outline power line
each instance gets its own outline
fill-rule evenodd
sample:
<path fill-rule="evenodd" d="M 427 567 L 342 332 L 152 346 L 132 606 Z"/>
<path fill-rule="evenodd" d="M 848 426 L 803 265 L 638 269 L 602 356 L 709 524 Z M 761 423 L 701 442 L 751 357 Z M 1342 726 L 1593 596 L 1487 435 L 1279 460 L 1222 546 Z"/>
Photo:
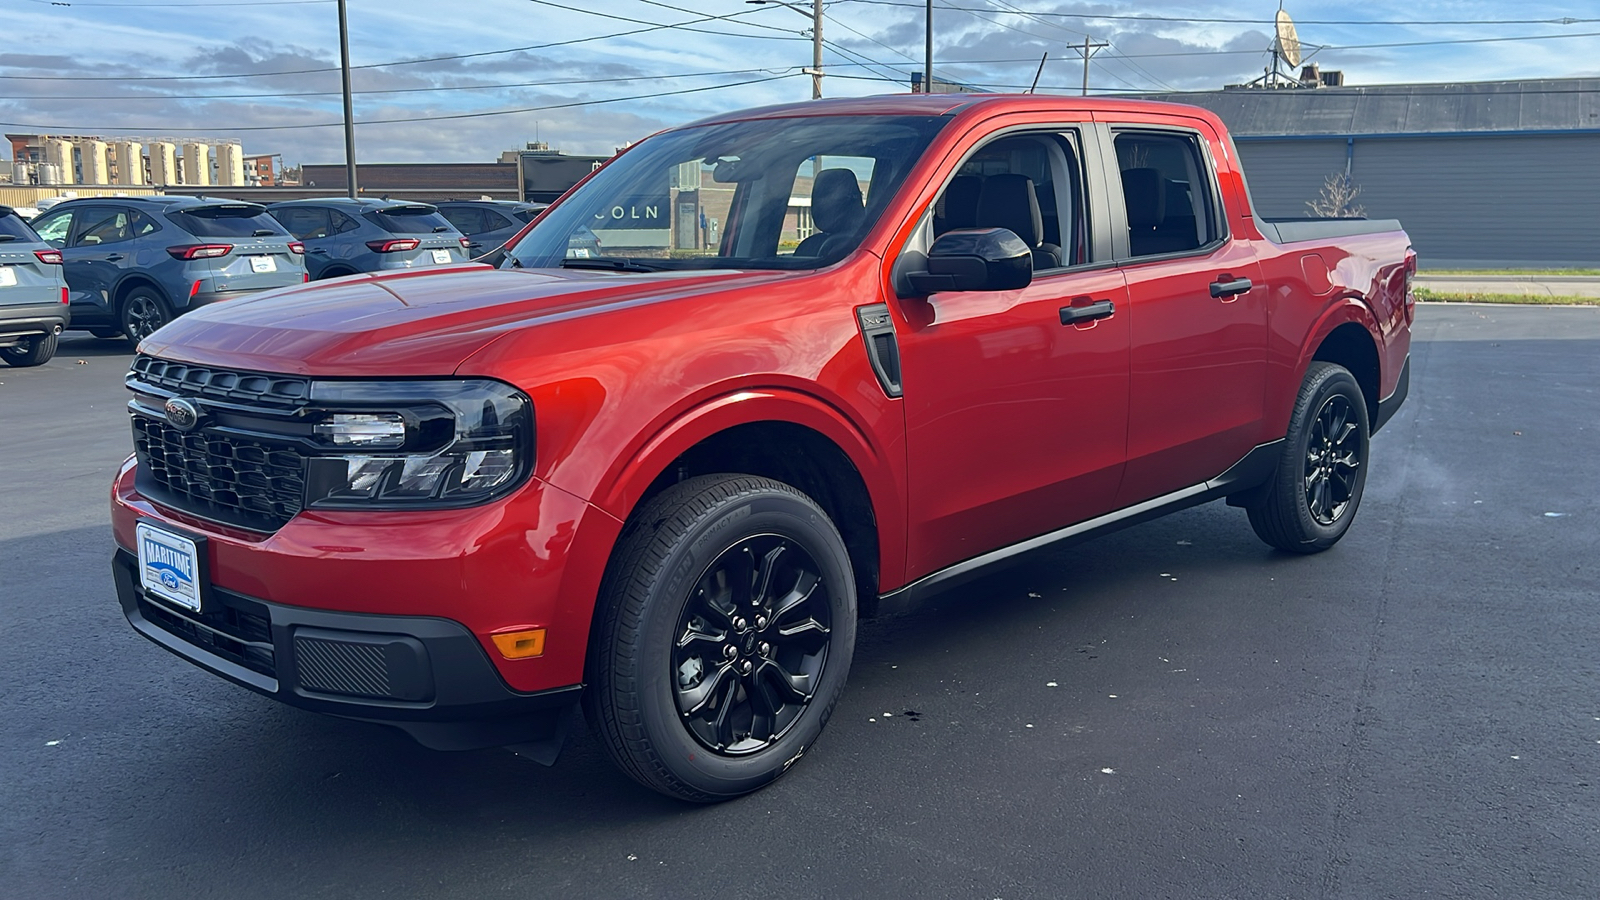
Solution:
<path fill-rule="evenodd" d="M 28 0 L 37 4 L 57 8 L 82 7 L 149 8 L 227 7 L 257 7 L 261 5 L 257 0 L 245 0 L 245 2 L 218 2 L 218 0 L 205 0 L 201 2 L 178 3 L 162 2 L 151 3 L 119 2 L 112 3 L 98 2 L 64 2 L 64 0 Z M 272 5 L 308 5 L 338 2 L 336 0 L 273 0 Z"/>
<path fill-rule="evenodd" d="M 731 19 L 759 12 L 760 7 L 750 10 L 743 10 L 728 14 L 704 17 L 677 24 L 652 24 L 647 27 L 626 31 L 496 50 L 357 65 L 350 68 L 364 70 L 479 58 L 561 47 L 670 29 L 680 29 L 687 25 Z M 338 66 L 288 70 L 224 74 L 160 76 L 121 76 L 0 75 L 0 79 L 56 81 L 169 81 L 222 80 L 336 72 L 342 71 Z M 753 35 L 726 35 L 733 37 L 761 37 Z"/>
<path fill-rule="evenodd" d="M 1600 22 L 1600 18 L 1561 17 L 1553 19 L 1408 20 L 1298 20 L 1297 25 L 1374 26 L 1470 25 L 1500 25 L 1523 24 L 1568 25 Z M 1026 15 L 1059 18 L 1164 22 L 1206 24 L 1242 24 L 1271 25 L 1273 20 L 1257 18 L 1187 17 L 1128 14 L 1067 13 L 1054 11 L 1028 11 Z M 906 0 L 840 0 L 846 2 L 916 9 L 923 9 L 923 4 Z M 974 8 L 945 5 L 947 9 L 972 12 Z"/>
<path fill-rule="evenodd" d="M 669 91 L 529 107 L 451 114 L 361 120 L 354 123 L 360 126 L 473 119 L 536 112 L 680 95 L 765 83 L 795 77 L 802 73 L 795 71 L 763 78 Z M 167 133 L 190 132 L 251 132 L 301 130 L 344 126 L 342 121 L 264 126 L 208 126 L 204 127 L 136 126 L 39 125 L 30 123 L 0 122 L 0 126 L 27 130 L 37 133 L 92 133 L 115 132 Z"/>
<path fill-rule="evenodd" d="M 432 93 L 474 90 L 495 90 L 525 87 L 549 87 L 576 84 L 596 84 L 699 77 L 742 75 L 761 72 L 776 73 L 783 68 L 764 67 L 764 68 L 696 72 L 669 74 L 654 74 L 605 78 L 590 77 L 531 82 L 439 86 L 431 87 L 379 89 L 352 91 L 357 95 Z M 116 101 L 163 100 L 211 100 L 297 98 L 339 96 L 342 91 L 310 91 L 306 92 L 286 92 L 185 95 L 163 94 L 147 94 L 103 96 L 85 96 L 40 94 L 15 96 L 7 99 L 15 101 L 30 100 Z"/>

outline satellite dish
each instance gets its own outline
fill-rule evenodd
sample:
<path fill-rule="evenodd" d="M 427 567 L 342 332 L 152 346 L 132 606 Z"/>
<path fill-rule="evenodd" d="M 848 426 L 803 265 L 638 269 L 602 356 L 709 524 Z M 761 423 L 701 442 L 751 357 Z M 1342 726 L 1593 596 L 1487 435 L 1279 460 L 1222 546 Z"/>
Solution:
<path fill-rule="evenodd" d="M 1290 67 L 1299 66 L 1302 60 L 1302 48 L 1293 22 L 1288 13 L 1280 8 L 1276 15 L 1276 36 L 1278 53 Z"/>

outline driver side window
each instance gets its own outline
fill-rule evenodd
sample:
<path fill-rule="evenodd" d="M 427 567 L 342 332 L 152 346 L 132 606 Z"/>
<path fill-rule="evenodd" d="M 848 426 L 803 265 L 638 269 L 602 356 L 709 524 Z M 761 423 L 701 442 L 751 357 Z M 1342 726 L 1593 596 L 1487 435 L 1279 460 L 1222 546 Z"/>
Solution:
<path fill-rule="evenodd" d="M 1003 136 L 983 146 L 965 161 L 934 203 L 932 224 L 934 237 L 952 230 L 974 228 L 1004 228 L 1016 234 L 1032 251 L 1035 272 L 1073 266 L 1088 262 L 1087 219 L 1084 201 L 1082 165 L 1071 138 L 1058 132 Z"/>

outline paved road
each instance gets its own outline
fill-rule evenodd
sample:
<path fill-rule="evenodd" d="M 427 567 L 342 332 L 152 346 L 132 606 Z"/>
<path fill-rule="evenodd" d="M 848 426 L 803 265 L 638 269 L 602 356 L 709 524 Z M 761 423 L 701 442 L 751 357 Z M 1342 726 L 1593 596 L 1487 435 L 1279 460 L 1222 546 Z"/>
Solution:
<path fill-rule="evenodd" d="M 433 754 L 384 729 L 291 711 L 198 671 L 131 633 L 113 603 L 103 492 L 127 444 L 118 381 L 127 353 L 76 337 L 41 371 L 0 370 L 0 790 L 0 897 L 482 897 L 1373 898 L 1583 898 L 1600 897 L 1600 653 L 1600 453 L 1600 309 L 1428 307 L 1421 309 L 1411 402 L 1377 439 L 1362 515 L 1342 545 L 1314 559 L 1276 554 L 1257 542 L 1240 512 L 1216 503 L 1110 536 L 979 583 L 912 615 L 865 624 L 850 686 L 825 737 L 788 778 L 758 795 L 712 808 L 687 807 L 643 792 L 609 768 L 586 735 L 550 770 L 497 751 Z"/>

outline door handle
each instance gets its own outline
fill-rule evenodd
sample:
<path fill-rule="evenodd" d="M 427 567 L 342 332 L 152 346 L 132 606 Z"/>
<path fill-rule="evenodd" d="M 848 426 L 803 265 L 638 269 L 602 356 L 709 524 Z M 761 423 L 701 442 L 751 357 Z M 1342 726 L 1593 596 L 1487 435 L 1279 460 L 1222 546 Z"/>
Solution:
<path fill-rule="evenodd" d="M 328 251 L 322 248 L 308 248 L 306 252 L 313 254 L 326 255 Z"/>
<path fill-rule="evenodd" d="M 1249 278 L 1241 278 L 1230 280 L 1218 280 L 1210 284 L 1210 295 L 1214 298 L 1232 297 L 1250 291 L 1254 286 Z"/>
<path fill-rule="evenodd" d="M 115 262 L 123 260 L 125 256 L 119 253 L 114 253 L 107 256 L 106 260 L 110 262 Z"/>
<path fill-rule="evenodd" d="M 1110 300 L 1101 300 L 1083 306 L 1075 307 L 1062 307 L 1059 312 L 1061 325 L 1075 324 L 1110 317 L 1114 312 L 1114 303 Z"/>

